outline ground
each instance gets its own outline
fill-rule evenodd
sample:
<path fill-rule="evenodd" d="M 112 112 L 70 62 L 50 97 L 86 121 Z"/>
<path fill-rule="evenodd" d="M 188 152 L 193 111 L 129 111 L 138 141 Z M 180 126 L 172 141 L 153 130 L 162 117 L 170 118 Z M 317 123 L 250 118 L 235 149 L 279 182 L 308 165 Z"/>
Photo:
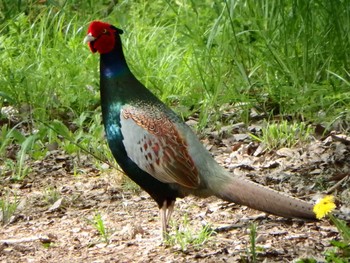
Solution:
<path fill-rule="evenodd" d="M 313 257 L 320 262 L 324 261 L 324 252 L 331 247 L 329 240 L 340 239 L 337 229 L 326 220 L 315 222 L 280 218 L 241 206 L 227 203 L 214 197 L 202 199 L 191 196 L 178 200 L 171 225 L 170 236 L 176 236 L 184 227 L 195 236 L 205 225 L 216 231 L 203 244 L 185 243 L 161 243 L 160 226 L 157 207 L 150 197 L 124 178 L 121 172 L 107 166 L 97 170 L 90 157 L 79 156 L 79 171 L 74 170 L 72 163 L 76 162 L 77 156 L 70 156 L 59 150 L 52 150 L 43 161 L 31 162 L 31 172 L 24 180 L 15 182 L 11 178 L 11 173 L 3 173 L 2 198 L 7 194 L 16 193 L 19 204 L 15 213 L 11 218 L 0 230 L 0 262 L 246 262 L 250 261 L 250 228 L 252 223 L 256 223 L 257 231 L 256 245 L 258 262 L 291 262 L 299 258 Z M 334 195 L 344 207 L 349 207 L 350 141 L 348 137 L 335 133 L 299 147 L 290 148 L 282 148 L 277 151 L 267 151 L 252 142 L 245 134 L 221 136 L 227 132 L 223 127 L 222 132 L 210 134 L 203 141 L 208 150 L 212 151 L 215 159 L 233 173 L 247 176 L 252 180 L 308 201 L 318 197 L 317 193 Z M 107 240 L 104 240 L 92 223 L 96 215 L 101 215 L 108 234 Z"/>

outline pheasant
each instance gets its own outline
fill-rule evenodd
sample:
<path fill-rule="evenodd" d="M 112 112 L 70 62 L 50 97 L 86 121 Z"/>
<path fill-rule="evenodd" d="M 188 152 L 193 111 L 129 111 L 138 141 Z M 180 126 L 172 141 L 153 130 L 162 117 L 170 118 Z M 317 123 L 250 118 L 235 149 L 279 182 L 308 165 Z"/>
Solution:
<path fill-rule="evenodd" d="M 100 88 L 102 115 L 108 144 L 114 157 L 121 168 L 126 174 L 152 197 L 158 205 L 160 213 L 161 225 L 163 236 L 167 231 L 167 227 L 173 211 L 176 198 L 182 198 L 189 195 L 204 197 L 215 196 L 224 200 L 276 215 L 289 218 L 316 219 L 313 210 L 313 204 L 263 186 L 242 177 L 231 174 L 218 164 L 200 142 L 194 133 L 183 121 L 178 115 L 162 102 L 141 83 L 135 77 L 128 67 L 122 48 L 121 35 L 123 31 L 107 23 L 99 21 L 93 21 L 89 26 L 84 42 L 88 44 L 91 51 L 100 53 Z"/>

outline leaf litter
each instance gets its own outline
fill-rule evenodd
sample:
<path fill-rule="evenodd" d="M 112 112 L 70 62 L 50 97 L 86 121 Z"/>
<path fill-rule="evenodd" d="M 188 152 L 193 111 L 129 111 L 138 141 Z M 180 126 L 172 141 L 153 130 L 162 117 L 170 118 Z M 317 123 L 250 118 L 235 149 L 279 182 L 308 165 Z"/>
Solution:
<path fill-rule="evenodd" d="M 93 158 L 86 156 L 71 156 L 54 146 L 45 159 L 38 161 L 26 160 L 26 164 L 30 167 L 30 173 L 21 181 L 11 181 L 11 173 L 1 165 L 2 172 L 1 199 L 8 193 L 14 193 L 19 203 L 16 211 L 11 220 L 1 227 L 0 234 L 0 262 L 7 262 L 198 262 L 245 262 L 249 257 L 249 224 L 253 222 L 257 225 L 257 234 L 258 260 L 268 262 L 290 262 L 298 258 L 313 257 L 320 262 L 324 259 L 323 252 L 330 247 L 329 240 L 341 238 L 335 228 L 326 221 L 314 222 L 286 219 L 270 215 L 242 206 L 227 203 L 215 198 L 200 199 L 192 196 L 178 200 L 173 218 L 174 225 L 169 232 L 174 236 L 185 213 L 192 229 L 198 229 L 209 224 L 216 232 L 207 242 L 200 246 L 189 245 L 183 250 L 178 246 L 160 245 L 160 229 L 157 206 L 147 194 L 129 183 L 121 173 L 106 166 L 102 168 L 95 167 Z M 203 143 L 213 155 L 215 159 L 234 174 L 247 176 L 252 180 L 275 189 L 306 200 L 312 200 L 319 197 L 319 193 L 334 194 L 345 210 L 350 208 L 349 178 L 350 174 L 350 140 L 348 136 L 334 132 L 322 139 L 314 139 L 311 143 L 300 146 L 269 151 L 262 144 L 253 141 L 246 135 L 242 125 L 236 125 L 234 129 L 223 128 L 218 132 L 207 131 Z M 104 242 L 98 231 L 89 223 L 97 212 L 100 213 L 104 224 L 108 231 L 108 243 Z M 57 192 L 57 198 L 50 201 L 45 195 L 50 195 L 48 188 Z M 250 130 L 260 130 L 259 125 L 254 125 Z M 79 167 L 78 172 L 74 171 L 75 166 Z"/>

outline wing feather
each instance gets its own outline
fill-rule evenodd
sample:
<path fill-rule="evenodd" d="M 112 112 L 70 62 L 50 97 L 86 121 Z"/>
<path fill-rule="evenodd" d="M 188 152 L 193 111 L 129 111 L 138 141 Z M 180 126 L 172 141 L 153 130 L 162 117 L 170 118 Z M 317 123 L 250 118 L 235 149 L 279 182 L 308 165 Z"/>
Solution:
<path fill-rule="evenodd" d="M 121 114 L 121 130 L 124 138 L 123 142 L 127 153 L 130 159 L 138 165 L 142 169 L 160 181 L 166 183 L 176 183 L 189 188 L 197 188 L 200 182 L 198 172 L 188 151 L 188 145 L 184 139 L 177 130 L 175 124 L 156 106 L 147 105 L 146 111 L 139 107 L 135 107 L 128 105 L 123 107 Z"/>

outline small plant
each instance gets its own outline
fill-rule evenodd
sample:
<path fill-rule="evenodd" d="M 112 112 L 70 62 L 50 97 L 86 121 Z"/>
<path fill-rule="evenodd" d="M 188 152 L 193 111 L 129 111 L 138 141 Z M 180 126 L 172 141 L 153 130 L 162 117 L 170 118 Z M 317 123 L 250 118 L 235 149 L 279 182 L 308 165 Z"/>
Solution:
<path fill-rule="evenodd" d="M 16 212 L 18 204 L 17 196 L 15 194 L 14 196 L 14 200 L 11 200 L 11 199 L 7 193 L 6 196 L 4 198 L 0 199 L 0 212 L 1 212 L 0 216 L 1 224 L 4 225 L 8 223 L 15 212 Z"/>
<path fill-rule="evenodd" d="M 139 193 L 141 190 L 140 186 L 136 184 L 136 183 L 126 176 L 123 176 L 122 179 L 122 189 L 125 191 L 130 191 L 134 193 Z"/>
<path fill-rule="evenodd" d="M 319 220 L 327 216 L 330 220 L 337 228 L 342 237 L 343 240 L 340 241 L 334 240 L 331 241 L 332 249 L 325 251 L 326 261 L 329 262 L 338 262 L 340 263 L 345 262 L 349 262 L 350 258 L 350 228 L 346 225 L 345 221 L 339 219 L 331 213 L 335 209 L 334 198 L 333 196 L 325 196 L 324 198 L 318 201 L 314 207 L 314 212 Z"/>
<path fill-rule="evenodd" d="M 252 138 L 264 144 L 266 148 L 270 150 L 277 149 L 283 147 L 290 148 L 302 143 L 310 141 L 310 137 L 314 130 L 308 125 L 303 122 L 299 123 L 295 122 L 291 124 L 287 121 L 283 121 L 279 123 L 275 123 L 269 124 L 268 122 L 262 130 L 262 136 L 260 137 L 250 134 Z"/>
<path fill-rule="evenodd" d="M 109 241 L 110 236 L 110 232 L 106 227 L 103 219 L 100 213 L 98 212 L 96 212 L 92 220 L 88 220 L 89 223 L 97 230 L 99 234 L 102 238 L 105 243 L 108 243 Z"/>
<path fill-rule="evenodd" d="M 34 134 L 27 137 L 22 136 L 21 134 L 21 139 L 18 139 L 18 143 L 19 143 L 21 148 L 17 154 L 17 162 L 13 175 L 12 179 L 19 181 L 23 180 L 28 174 L 30 170 L 29 166 L 25 162 L 29 152 L 31 151 L 34 144 L 38 137 Z"/>
<path fill-rule="evenodd" d="M 5 125 L 7 124 L 3 125 L 0 131 L 0 154 L 3 155 L 4 155 L 6 147 L 11 143 L 13 139 L 13 134 L 12 136 L 13 131 L 16 131 L 13 127 L 10 131 L 7 125 Z"/>
<path fill-rule="evenodd" d="M 350 245 L 348 244 L 350 243 L 333 240 L 330 242 L 333 247 L 333 248 L 326 251 L 325 252 L 325 257 L 326 261 L 330 263 L 333 262 L 339 263 L 348 262 L 350 261 Z"/>
<path fill-rule="evenodd" d="M 47 204 L 51 205 L 55 203 L 61 196 L 59 190 L 58 192 L 57 188 L 49 186 L 48 188 L 44 190 L 44 202 Z"/>
<path fill-rule="evenodd" d="M 17 166 L 17 170 L 13 177 L 14 180 L 18 181 L 22 181 L 29 173 L 31 171 L 29 166 L 25 165 L 22 163 L 21 163 Z"/>
<path fill-rule="evenodd" d="M 29 169 L 25 164 L 25 160 L 26 154 L 30 145 L 31 140 L 32 142 L 32 137 L 27 138 L 20 132 L 16 129 L 20 125 L 17 125 L 10 129 L 5 124 L 0 131 L 0 155 L 4 155 L 7 147 L 14 144 L 20 144 L 21 148 L 16 157 L 16 162 L 9 159 L 5 159 L 5 171 L 12 171 L 12 178 L 15 180 L 22 180 L 28 173 Z"/>
<path fill-rule="evenodd" d="M 195 231 L 195 230 L 190 228 L 190 223 L 187 214 L 185 214 L 182 221 L 178 227 L 174 225 L 172 227 L 176 229 L 174 234 L 169 234 L 165 241 L 166 244 L 172 246 L 178 246 L 181 251 L 186 251 L 191 244 L 194 248 L 198 248 L 209 240 L 210 238 L 215 232 L 210 225 L 201 226 L 203 227 L 199 231 Z"/>
<path fill-rule="evenodd" d="M 252 223 L 250 226 L 250 236 L 249 234 L 250 240 L 250 255 L 251 261 L 249 261 L 253 263 L 257 262 L 256 245 L 257 229 L 256 224 Z"/>
<path fill-rule="evenodd" d="M 350 229 L 347 225 L 345 221 L 339 219 L 332 214 L 330 213 L 328 216 L 330 220 L 337 228 L 342 237 L 342 240 L 334 240 L 330 241 L 330 242 L 333 247 L 333 248 L 326 251 L 325 252 L 325 258 L 327 262 L 340 262 L 338 263 L 346 262 L 350 262 Z"/>

